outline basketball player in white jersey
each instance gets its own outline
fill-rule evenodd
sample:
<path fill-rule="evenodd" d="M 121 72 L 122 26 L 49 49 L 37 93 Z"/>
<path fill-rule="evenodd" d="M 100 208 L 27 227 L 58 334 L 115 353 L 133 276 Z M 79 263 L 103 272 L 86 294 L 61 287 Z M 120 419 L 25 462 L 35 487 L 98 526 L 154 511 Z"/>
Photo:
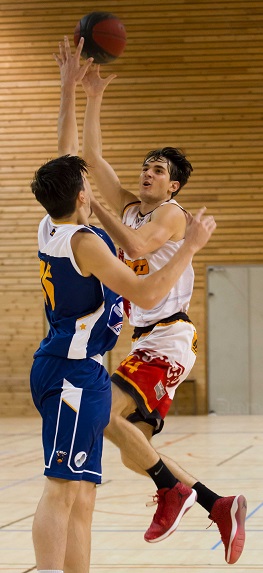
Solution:
<path fill-rule="evenodd" d="M 93 66 L 87 72 L 82 82 L 87 98 L 84 127 L 83 155 L 91 167 L 90 172 L 100 193 L 107 201 L 110 207 L 122 218 L 122 223 L 93 198 L 92 208 L 104 227 L 120 247 L 119 257 L 141 277 L 147 276 L 164 265 L 184 242 L 186 223 L 185 210 L 173 199 L 187 181 L 192 171 L 192 166 L 180 150 L 169 147 L 150 151 L 144 159 L 139 180 L 139 198 L 123 188 L 115 172 L 102 156 L 100 121 L 100 111 L 104 89 L 115 76 L 111 75 L 104 79 L 100 77 L 99 66 Z M 197 340 L 195 328 L 187 314 L 192 293 L 194 278 L 191 261 L 178 281 L 158 305 L 148 312 L 136 305 L 127 303 L 130 324 L 134 326 L 131 351 L 112 376 L 113 398 L 110 423 L 104 434 L 120 448 L 124 464 L 135 471 L 145 473 L 136 462 L 128 440 L 123 440 L 120 431 L 123 417 L 139 428 L 148 440 L 161 429 L 176 389 L 189 373 L 195 361 Z M 217 523 L 225 548 L 225 558 L 228 563 L 235 563 L 242 553 L 245 537 L 244 525 L 246 512 L 246 501 L 243 495 L 220 497 L 182 469 L 173 461 L 162 455 L 146 472 L 156 483 L 158 508 L 151 525 L 145 535 L 145 541 L 154 542 L 165 538 L 176 528 L 183 513 L 180 503 L 180 489 L 183 483 L 197 492 L 197 500 L 208 512 L 211 519 Z M 170 527 L 172 505 L 175 513 L 178 504 L 178 517 Z M 168 467 L 175 478 L 174 484 L 166 478 Z M 130 441 L 134 440 L 130 431 Z"/>

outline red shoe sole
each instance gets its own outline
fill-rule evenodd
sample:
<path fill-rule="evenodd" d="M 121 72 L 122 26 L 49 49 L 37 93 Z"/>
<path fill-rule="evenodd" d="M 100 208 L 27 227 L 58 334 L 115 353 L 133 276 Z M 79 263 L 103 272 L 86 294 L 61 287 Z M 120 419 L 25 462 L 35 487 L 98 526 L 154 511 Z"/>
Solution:
<path fill-rule="evenodd" d="M 232 528 L 229 545 L 227 553 L 226 558 L 227 563 L 232 564 L 236 563 L 242 553 L 244 547 L 245 541 L 245 523 L 247 508 L 246 498 L 241 494 L 234 499 L 231 510 Z"/>

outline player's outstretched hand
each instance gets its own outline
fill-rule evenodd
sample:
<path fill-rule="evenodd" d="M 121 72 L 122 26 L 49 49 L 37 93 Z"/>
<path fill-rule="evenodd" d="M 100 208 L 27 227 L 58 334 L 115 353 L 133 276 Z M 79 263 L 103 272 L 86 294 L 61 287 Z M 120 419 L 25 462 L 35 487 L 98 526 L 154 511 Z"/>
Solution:
<path fill-rule="evenodd" d="M 112 74 L 103 79 L 100 75 L 100 64 L 94 64 L 90 67 L 89 67 L 85 75 L 82 80 L 82 84 L 85 92 L 88 97 L 95 97 L 103 93 L 105 89 L 110 82 L 117 77 L 116 74 Z"/>
<path fill-rule="evenodd" d="M 80 63 L 80 57 L 84 42 L 84 38 L 81 38 L 74 54 L 72 55 L 69 41 L 67 36 L 64 36 L 64 42 L 59 42 L 59 55 L 53 53 L 53 56 L 57 63 L 60 69 L 61 81 L 62 85 L 69 84 L 77 84 L 81 82 L 87 71 L 93 62 L 93 58 L 89 58 L 82 66 Z"/>
<path fill-rule="evenodd" d="M 205 210 L 206 212 L 206 207 L 204 207 L 199 210 L 195 216 L 194 216 L 189 213 L 188 212 L 186 216 L 187 220 L 187 225 L 185 237 L 185 242 L 191 245 L 194 253 L 198 252 L 201 249 L 206 245 L 216 228 L 216 223 L 214 218 L 212 215 L 204 216 Z"/>

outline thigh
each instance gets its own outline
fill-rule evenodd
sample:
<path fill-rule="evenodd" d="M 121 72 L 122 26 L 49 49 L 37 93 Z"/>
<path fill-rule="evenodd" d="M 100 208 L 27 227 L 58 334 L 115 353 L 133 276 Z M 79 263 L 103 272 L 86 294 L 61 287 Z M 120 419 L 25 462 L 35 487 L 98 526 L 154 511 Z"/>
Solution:
<path fill-rule="evenodd" d="M 111 410 L 114 414 L 118 414 L 126 418 L 128 415 L 134 411 L 137 405 L 135 399 L 126 391 L 112 381 L 112 403 Z"/>

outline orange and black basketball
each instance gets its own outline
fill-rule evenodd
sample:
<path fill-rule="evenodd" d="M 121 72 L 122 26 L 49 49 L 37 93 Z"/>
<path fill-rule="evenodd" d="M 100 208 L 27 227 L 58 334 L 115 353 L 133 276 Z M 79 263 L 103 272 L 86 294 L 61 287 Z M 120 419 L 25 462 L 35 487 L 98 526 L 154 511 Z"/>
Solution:
<path fill-rule="evenodd" d="M 121 55 L 126 45 L 126 31 L 124 26 L 120 20 L 114 15 L 108 12 L 92 12 L 81 18 L 76 27 L 74 33 L 74 44 L 77 46 L 81 37 L 84 37 L 84 44 L 81 55 L 86 59 L 90 57 L 94 57 L 94 63 L 102 64 L 106 64 L 112 61 Z"/>

